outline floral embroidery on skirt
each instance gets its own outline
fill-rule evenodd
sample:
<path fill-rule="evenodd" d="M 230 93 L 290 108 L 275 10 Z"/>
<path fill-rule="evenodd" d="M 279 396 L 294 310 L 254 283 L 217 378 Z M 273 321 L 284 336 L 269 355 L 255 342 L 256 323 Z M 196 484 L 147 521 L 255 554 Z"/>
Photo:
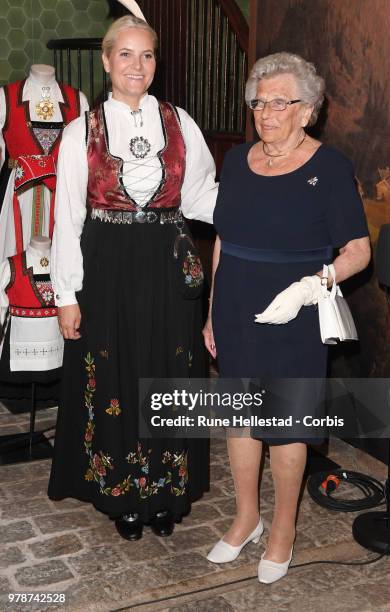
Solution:
<path fill-rule="evenodd" d="M 176 496 L 184 495 L 186 491 L 186 485 L 188 481 L 187 451 L 177 453 L 167 450 L 162 451 L 161 464 L 166 466 L 165 474 L 157 479 L 149 480 L 149 458 L 152 452 L 150 447 L 145 456 L 142 452 L 142 446 L 140 442 L 137 443 L 137 451 L 130 451 L 126 458 L 127 462 L 132 465 L 138 465 L 141 469 L 142 476 L 138 477 L 131 473 L 114 487 L 106 486 L 106 479 L 107 473 L 115 468 L 112 457 L 100 450 L 96 453 L 93 452 L 92 445 L 95 432 L 95 408 L 93 404 L 93 400 L 97 385 L 95 376 L 96 366 L 92 355 L 90 351 L 85 358 L 87 378 L 87 382 L 84 394 L 85 406 L 88 410 L 88 417 L 84 438 L 84 445 L 89 461 L 89 466 L 85 474 L 85 480 L 89 482 L 98 482 L 100 494 L 115 496 L 123 495 L 129 492 L 131 487 L 135 487 L 138 491 L 140 499 L 145 499 L 158 493 L 160 488 L 169 487 L 170 493 Z M 111 416 L 119 416 L 121 412 L 118 399 L 111 399 L 109 408 L 104 411 Z M 175 482 L 177 486 L 173 485 L 173 471 L 175 471 Z"/>

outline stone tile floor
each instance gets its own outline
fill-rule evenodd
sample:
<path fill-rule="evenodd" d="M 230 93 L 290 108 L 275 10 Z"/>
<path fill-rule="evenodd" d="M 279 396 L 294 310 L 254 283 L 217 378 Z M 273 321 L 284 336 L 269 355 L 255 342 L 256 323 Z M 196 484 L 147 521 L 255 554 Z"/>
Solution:
<path fill-rule="evenodd" d="M 172 537 L 167 539 L 156 538 L 147 528 L 142 541 L 131 543 L 120 539 L 112 522 L 87 505 L 71 499 L 54 503 L 45 496 L 51 461 L 46 460 L 0 467 L 0 611 L 17 610 L 29 611 L 68 610 L 72 612 L 135 610 L 172 610 L 176 612 L 237 611 L 345 611 L 364 612 L 390 609 L 390 556 L 371 565 L 354 567 L 321 564 L 290 570 L 286 578 L 272 586 L 260 585 L 256 579 L 257 564 L 265 543 L 248 545 L 238 559 L 227 566 L 215 566 L 206 560 L 207 551 L 226 530 L 236 510 L 224 439 L 213 439 L 211 458 L 211 491 L 193 506 L 192 513 L 177 526 Z M 293 563 L 298 564 L 313 560 L 353 560 L 376 557 L 355 543 L 350 532 L 355 514 L 332 513 L 316 505 L 305 491 L 300 508 L 297 539 Z M 384 480 L 385 466 L 341 441 L 331 440 L 327 455 L 347 469 L 358 470 Z M 65 593 L 67 603 L 13 604 L 8 603 L 8 593 Z M 272 517 L 273 492 L 269 465 L 266 459 L 261 488 L 262 514 L 268 530 Z M 12 415 L 0 404 L 0 435 L 28 429 L 28 415 Z M 39 410 L 37 428 L 47 427 L 55 422 L 56 409 Z"/>

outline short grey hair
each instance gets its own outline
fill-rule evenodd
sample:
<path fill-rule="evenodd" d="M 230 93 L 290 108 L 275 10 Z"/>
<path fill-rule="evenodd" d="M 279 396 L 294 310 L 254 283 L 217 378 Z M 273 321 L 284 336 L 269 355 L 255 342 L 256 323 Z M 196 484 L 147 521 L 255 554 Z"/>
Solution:
<path fill-rule="evenodd" d="M 298 55 L 286 52 L 279 52 L 259 59 L 255 63 L 251 71 L 246 84 L 245 99 L 247 103 L 251 100 L 256 98 L 258 84 L 260 80 L 270 78 L 282 74 L 292 74 L 296 80 L 300 96 L 303 102 L 310 106 L 313 106 L 313 111 L 308 123 L 308 125 L 312 125 L 317 121 L 318 114 L 324 99 L 325 80 L 317 74 L 314 64 L 307 61 Z"/>

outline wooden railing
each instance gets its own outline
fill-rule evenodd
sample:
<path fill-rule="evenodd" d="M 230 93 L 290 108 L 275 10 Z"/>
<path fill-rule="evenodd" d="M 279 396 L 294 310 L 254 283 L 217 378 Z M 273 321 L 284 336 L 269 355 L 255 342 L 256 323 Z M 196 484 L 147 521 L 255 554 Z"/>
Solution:
<path fill-rule="evenodd" d="M 247 55 L 249 47 L 249 26 L 241 10 L 235 1 L 227 0 L 217 0 L 229 21 L 229 24 L 233 31 L 243 52 Z"/>
<path fill-rule="evenodd" d="M 245 127 L 244 88 L 246 73 L 246 54 L 241 45 L 247 43 L 245 35 L 241 33 L 239 38 L 225 10 L 230 7 L 230 14 L 233 14 L 233 5 L 238 12 L 237 4 L 230 1 L 198 0 L 195 2 L 189 2 L 188 29 L 187 40 L 191 42 L 187 50 L 187 94 L 186 107 L 204 131 L 216 131 L 244 133 Z M 237 25 L 237 19 L 233 22 Z"/>
<path fill-rule="evenodd" d="M 101 50 L 102 38 L 83 38 L 81 39 L 65 39 L 51 40 L 47 43 L 47 47 L 53 51 L 53 61 L 57 78 L 60 82 L 64 82 L 75 87 L 83 91 L 92 105 L 99 99 L 106 99 L 108 88 L 107 78 L 101 62 Z"/>

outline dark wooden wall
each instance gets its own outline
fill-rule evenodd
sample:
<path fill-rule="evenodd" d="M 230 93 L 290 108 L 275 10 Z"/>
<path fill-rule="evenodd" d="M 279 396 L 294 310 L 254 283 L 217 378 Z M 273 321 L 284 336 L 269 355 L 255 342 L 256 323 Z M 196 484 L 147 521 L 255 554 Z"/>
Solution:
<path fill-rule="evenodd" d="M 389 164 L 390 160 L 390 4 L 389 0 L 277 0 L 257 0 L 257 57 L 284 50 L 298 53 L 315 64 L 319 72 L 326 80 L 328 104 L 322 138 L 341 148 L 355 162 L 358 176 L 370 193 L 378 178 L 377 167 Z"/>

